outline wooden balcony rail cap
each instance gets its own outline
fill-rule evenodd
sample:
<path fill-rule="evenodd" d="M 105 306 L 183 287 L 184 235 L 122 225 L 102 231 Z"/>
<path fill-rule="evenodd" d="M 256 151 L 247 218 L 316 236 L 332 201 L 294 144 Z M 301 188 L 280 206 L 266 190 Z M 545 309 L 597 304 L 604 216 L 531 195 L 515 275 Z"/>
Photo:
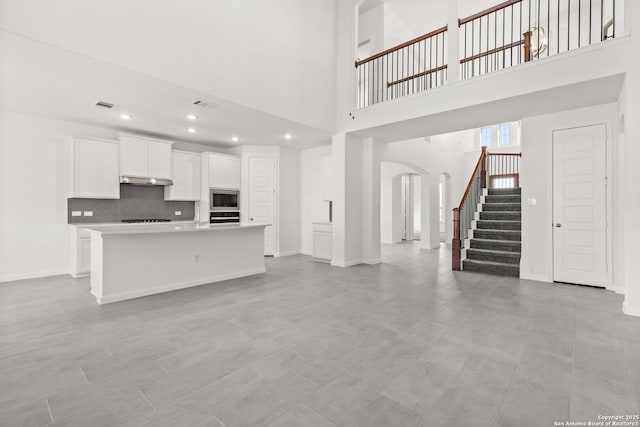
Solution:
<path fill-rule="evenodd" d="M 369 62 L 389 54 L 396 51 L 432 37 L 438 35 L 447 31 L 448 27 L 449 26 L 445 26 L 428 33 L 398 45 L 359 61 L 355 61 L 355 66 L 356 68 L 361 65 Z"/>
<path fill-rule="evenodd" d="M 458 19 L 459 26 L 461 26 L 476 19 L 481 18 L 490 14 L 501 10 L 518 3 L 522 2 L 522 0 L 509 0 L 504 2 L 490 8 L 484 10 L 475 14 L 469 16 L 465 18 Z"/>

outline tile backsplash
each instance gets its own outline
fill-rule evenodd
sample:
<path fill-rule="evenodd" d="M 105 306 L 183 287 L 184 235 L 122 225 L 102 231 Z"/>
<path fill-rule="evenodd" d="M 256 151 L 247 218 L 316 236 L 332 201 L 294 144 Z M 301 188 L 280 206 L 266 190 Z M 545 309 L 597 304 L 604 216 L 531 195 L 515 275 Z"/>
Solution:
<path fill-rule="evenodd" d="M 183 220 L 193 220 L 195 213 L 195 202 L 181 201 L 164 201 L 164 187 L 158 186 L 141 186 L 125 184 L 120 184 L 120 199 L 96 199 L 68 198 L 68 224 L 75 224 L 115 222 L 130 219 L 169 219 L 174 221 Z M 82 212 L 81 216 L 72 216 L 73 211 Z M 84 212 L 92 212 L 92 216 L 85 216 Z M 175 215 L 175 211 L 181 211 L 181 216 Z"/>

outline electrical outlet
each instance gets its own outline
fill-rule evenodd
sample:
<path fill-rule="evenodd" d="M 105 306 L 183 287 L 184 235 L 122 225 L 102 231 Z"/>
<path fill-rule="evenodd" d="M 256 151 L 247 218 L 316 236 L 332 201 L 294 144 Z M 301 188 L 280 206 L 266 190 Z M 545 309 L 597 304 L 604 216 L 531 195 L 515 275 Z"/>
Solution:
<path fill-rule="evenodd" d="M 93 211 L 84 211 L 83 213 L 85 217 L 92 217 L 93 215 Z"/>
<path fill-rule="evenodd" d="M 175 211 L 174 214 L 175 212 L 175 216 L 181 216 L 182 214 L 182 212 L 180 211 Z"/>
<path fill-rule="evenodd" d="M 82 212 L 80 211 L 72 211 L 71 215 L 73 216 L 71 217 L 78 217 L 82 216 Z"/>

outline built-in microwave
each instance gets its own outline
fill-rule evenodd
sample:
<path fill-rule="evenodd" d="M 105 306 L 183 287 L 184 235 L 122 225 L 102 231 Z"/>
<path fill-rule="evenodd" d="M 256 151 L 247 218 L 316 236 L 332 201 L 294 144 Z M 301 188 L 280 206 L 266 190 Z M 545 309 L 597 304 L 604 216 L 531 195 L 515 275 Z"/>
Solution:
<path fill-rule="evenodd" d="M 239 191 L 235 190 L 210 189 L 210 211 L 239 211 L 240 208 Z"/>

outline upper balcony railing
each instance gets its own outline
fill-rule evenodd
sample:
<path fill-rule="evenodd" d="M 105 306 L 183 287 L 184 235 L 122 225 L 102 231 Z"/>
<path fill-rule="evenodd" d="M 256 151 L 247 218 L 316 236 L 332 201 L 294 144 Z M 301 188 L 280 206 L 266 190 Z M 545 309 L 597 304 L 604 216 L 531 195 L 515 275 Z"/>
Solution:
<path fill-rule="evenodd" d="M 362 60 L 356 61 L 356 65 L 358 84 L 358 108 L 364 107 L 440 86 L 446 83 L 447 77 L 446 50 L 448 45 L 445 41 L 447 30 L 446 26 L 436 30 Z"/>
<path fill-rule="evenodd" d="M 459 79 L 468 79 L 515 66 L 527 62 L 562 53 L 616 37 L 616 0 L 509 0 L 490 8 L 458 20 Z M 358 92 L 357 106 L 360 108 L 441 86 L 448 82 L 448 49 L 447 26 L 365 59 L 356 61 Z"/>

